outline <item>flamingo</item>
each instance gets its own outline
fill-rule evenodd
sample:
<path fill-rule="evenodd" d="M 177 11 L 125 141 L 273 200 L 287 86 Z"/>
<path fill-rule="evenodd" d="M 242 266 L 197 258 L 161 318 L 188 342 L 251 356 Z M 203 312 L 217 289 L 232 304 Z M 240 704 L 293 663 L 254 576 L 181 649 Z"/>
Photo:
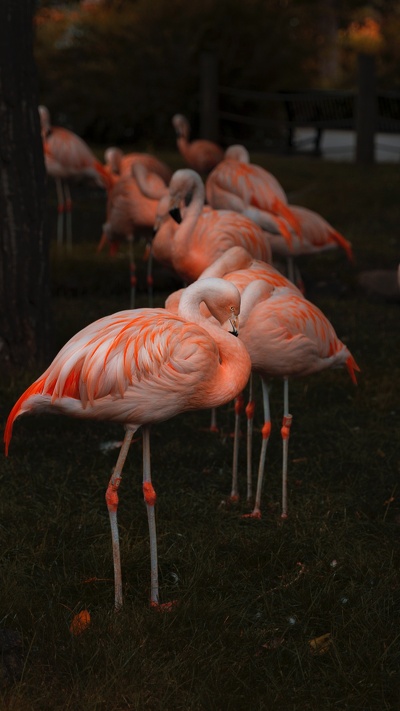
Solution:
<path fill-rule="evenodd" d="M 291 288 L 285 287 L 275 287 L 265 281 L 257 280 L 249 284 L 242 292 L 241 337 L 250 355 L 252 366 L 252 371 L 260 375 L 262 384 L 264 413 L 263 438 L 258 472 L 257 487 L 254 508 L 250 516 L 257 518 L 261 517 L 260 507 L 266 452 L 271 429 L 268 380 L 276 376 L 284 379 L 284 409 L 281 433 L 283 444 L 282 483 L 282 518 L 287 518 L 287 482 L 288 448 L 292 416 L 289 412 L 289 377 L 302 377 L 331 368 L 346 367 L 354 384 L 357 382 L 355 372 L 360 370 L 354 358 L 347 347 L 339 340 L 332 325 L 320 309 Z M 233 482 L 233 494 L 238 493 Z"/>
<path fill-rule="evenodd" d="M 113 176 L 113 182 L 117 181 L 119 177 L 124 177 L 131 176 L 133 167 L 137 165 L 143 165 L 151 173 L 159 176 L 167 186 L 172 176 L 172 171 L 167 164 L 151 154 L 147 153 L 132 153 L 124 154 L 120 148 L 114 147 L 110 147 L 106 149 L 104 156 L 105 164 L 105 168 L 110 175 Z"/>
<path fill-rule="evenodd" d="M 260 166 L 251 164 L 247 149 L 241 145 L 233 145 L 226 150 L 224 160 L 218 164 L 206 179 L 206 195 L 208 203 L 217 209 L 230 209 L 247 215 L 268 232 L 274 232 L 278 229 L 289 239 L 290 233 L 287 227 L 287 221 L 294 231 L 299 231 L 299 225 L 297 219 L 291 212 L 285 191 L 275 176 Z"/>
<path fill-rule="evenodd" d="M 190 195 L 190 203 L 185 208 L 181 223 L 171 240 L 168 226 L 160 229 L 156 234 L 152 246 L 154 258 L 169 264 L 183 281 L 191 282 L 197 279 L 203 271 L 228 249 L 236 244 L 242 246 L 256 258 L 270 262 L 271 254 L 269 242 L 261 228 L 248 218 L 232 211 L 216 210 L 204 206 L 204 185 L 200 176 L 195 171 L 188 169 L 180 169 L 174 173 L 169 186 L 170 204 L 170 212 L 179 222 L 181 218 L 180 209 Z M 168 238 L 165 237 L 164 231 L 168 231 Z"/>
<path fill-rule="evenodd" d="M 254 259 L 242 246 L 234 246 L 229 249 L 214 262 L 199 276 L 199 280 L 206 278 L 222 278 L 235 284 L 241 294 L 253 280 L 262 280 L 272 286 L 285 286 L 292 290 L 301 298 L 302 293 L 295 285 L 270 264 Z M 239 430 L 240 420 L 243 404 L 243 397 L 241 393 L 236 400 L 235 408 L 234 447 L 233 453 L 231 502 L 238 500 L 238 488 L 237 484 L 238 476 Z M 254 412 L 254 403 L 252 395 L 252 379 L 250 379 L 250 386 L 249 401 L 245 409 L 247 420 L 247 497 L 250 501 L 252 494 L 251 449 Z M 183 291 L 182 289 L 169 295 L 165 303 L 165 307 L 174 313 L 178 313 L 179 301 Z M 218 432 L 216 410 L 212 409 L 210 431 Z M 204 315 L 211 316 L 203 304 L 202 308 Z"/>
<path fill-rule="evenodd" d="M 287 257 L 289 279 L 294 280 L 293 257 L 305 254 L 311 254 L 339 247 L 344 250 L 349 260 L 353 260 L 351 244 L 332 225 L 316 212 L 305 207 L 289 204 L 283 188 L 273 175 L 259 166 L 250 164 L 248 151 L 244 146 L 235 145 L 227 149 L 224 160 L 209 175 L 206 182 L 206 194 L 208 202 L 216 208 L 233 209 L 248 216 L 268 232 L 273 254 Z"/>
<path fill-rule="evenodd" d="M 110 177 L 102 164 L 96 158 L 85 142 L 76 134 L 62 127 L 51 125 L 50 114 L 47 108 L 42 105 L 38 107 L 40 118 L 45 162 L 47 173 L 55 180 L 57 193 L 58 205 L 57 244 L 61 246 L 63 239 L 63 215 L 66 215 L 66 231 L 67 245 L 70 249 L 72 242 L 72 223 L 71 216 L 72 204 L 69 184 L 70 180 L 91 179 L 100 187 L 106 188 L 110 186 Z"/>
<path fill-rule="evenodd" d="M 110 244 L 111 254 L 115 253 L 121 240 L 127 241 L 130 267 L 130 281 L 131 287 L 130 308 L 134 308 L 136 288 L 136 268 L 134 257 L 133 247 L 136 230 L 152 229 L 159 214 L 158 209 L 160 197 L 168 192 L 167 186 L 159 175 L 147 169 L 144 164 L 138 162 L 131 165 L 132 174 L 119 178 L 109 192 L 108 198 L 106 222 L 103 226 L 103 231 L 98 248 L 99 252 L 106 243 Z M 147 281 L 150 306 L 152 301 L 152 285 L 151 262 L 149 258 L 147 273 Z"/>
<path fill-rule="evenodd" d="M 198 139 L 194 141 L 189 141 L 190 133 L 190 126 L 189 122 L 185 116 L 181 114 L 175 114 L 172 119 L 172 123 L 176 133 L 177 139 L 177 146 L 180 153 L 189 167 L 199 173 L 207 173 L 213 169 L 224 157 L 224 152 L 222 148 L 214 142 L 204 139 Z"/>
<path fill-rule="evenodd" d="M 115 606 L 118 610 L 122 604 L 122 584 L 117 520 L 118 494 L 123 468 L 134 433 L 141 427 L 143 431 L 143 490 L 149 525 L 151 582 L 150 605 L 159 606 L 157 547 L 154 508 L 156 496 L 151 479 L 149 426 L 168 419 L 181 412 L 219 406 L 231 400 L 245 385 L 250 374 L 251 362 L 244 344 L 237 337 L 237 321 L 240 308 L 240 294 L 234 285 L 220 279 L 207 279 L 191 285 L 182 297 L 178 316 L 163 309 L 139 309 L 121 312 L 99 319 L 73 336 L 61 350 L 48 368 L 20 397 L 8 415 L 4 437 L 7 455 L 15 419 L 24 414 L 47 411 L 79 418 L 120 422 L 125 428 L 125 434 L 116 466 L 109 482 L 106 495 L 111 527 L 115 586 Z M 203 300 L 218 323 L 203 317 L 200 310 Z"/>

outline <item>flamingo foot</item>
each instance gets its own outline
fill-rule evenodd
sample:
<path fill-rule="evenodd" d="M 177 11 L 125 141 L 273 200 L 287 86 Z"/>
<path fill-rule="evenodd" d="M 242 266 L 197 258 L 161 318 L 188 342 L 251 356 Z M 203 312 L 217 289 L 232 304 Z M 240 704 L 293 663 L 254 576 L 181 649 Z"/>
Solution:
<path fill-rule="evenodd" d="M 254 510 L 250 513 L 242 515 L 242 518 L 252 518 L 257 520 L 261 520 L 262 516 L 261 512 L 258 508 L 258 510 Z"/>
<path fill-rule="evenodd" d="M 159 612 L 171 612 L 178 604 L 178 600 L 174 600 L 166 603 L 160 603 L 153 601 L 150 602 L 150 607 L 156 611 Z"/>
<path fill-rule="evenodd" d="M 288 518 L 288 513 L 286 512 L 282 512 L 281 515 L 281 519 L 285 519 L 284 520 Z"/>

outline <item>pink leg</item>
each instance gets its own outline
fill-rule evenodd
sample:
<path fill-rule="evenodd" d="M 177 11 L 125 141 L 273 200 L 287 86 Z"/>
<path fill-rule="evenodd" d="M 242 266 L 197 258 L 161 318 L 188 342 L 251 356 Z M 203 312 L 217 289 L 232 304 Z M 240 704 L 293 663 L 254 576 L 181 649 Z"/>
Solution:
<path fill-rule="evenodd" d="M 262 444 L 260 456 L 257 481 L 257 485 L 254 508 L 249 517 L 257 518 L 261 518 L 261 498 L 266 456 L 267 448 L 269 440 L 271 429 L 269 398 L 269 387 L 266 382 L 262 379 L 263 404 L 264 414 L 264 424 L 262 430 Z"/>
<path fill-rule="evenodd" d="M 250 503 L 252 496 L 252 446 L 253 424 L 255 407 L 255 403 L 253 399 L 253 378 L 251 373 L 249 381 L 249 399 L 245 411 L 247 419 L 247 502 Z"/>
<path fill-rule="evenodd" d="M 287 483 L 288 461 L 288 451 L 291 423 L 292 425 L 292 416 L 289 412 L 289 388 L 288 379 L 284 377 L 284 412 L 281 432 L 283 448 L 282 479 L 282 509 L 281 518 L 287 518 L 288 514 L 287 495 Z"/>
<path fill-rule="evenodd" d="M 111 530 L 113 555 L 115 591 L 115 605 L 116 611 L 122 607 L 122 583 L 120 554 L 119 537 L 117 520 L 118 498 L 118 490 L 122 476 L 122 471 L 129 449 L 135 429 L 127 429 L 114 470 L 109 482 L 105 497 L 109 514 Z"/>
<path fill-rule="evenodd" d="M 213 432 L 218 432 L 217 419 L 216 412 L 216 408 L 212 408 L 211 413 L 210 431 Z"/>
<path fill-rule="evenodd" d="M 232 487 L 229 499 L 233 502 L 237 502 L 239 498 L 238 487 L 238 456 L 239 448 L 240 426 L 240 415 L 243 410 L 243 395 L 241 394 L 235 398 L 235 418 L 234 441 L 233 455 L 232 476 Z"/>
<path fill-rule="evenodd" d="M 150 598 L 150 604 L 157 607 L 159 603 L 158 568 L 157 541 L 154 507 L 156 502 L 156 494 L 151 481 L 150 448 L 149 426 L 143 426 L 142 432 L 143 436 L 143 492 L 147 510 L 149 531 L 150 547 L 151 587 Z"/>
<path fill-rule="evenodd" d="M 152 247 L 150 241 L 146 247 L 145 256 L 144 258 L 147 259 L 147 277 L 148 299 L 148 303 L 149 307 L 153 307 L 153 282 L 154 284 L 152 269 L 153 271 L 153 266 Z"/>

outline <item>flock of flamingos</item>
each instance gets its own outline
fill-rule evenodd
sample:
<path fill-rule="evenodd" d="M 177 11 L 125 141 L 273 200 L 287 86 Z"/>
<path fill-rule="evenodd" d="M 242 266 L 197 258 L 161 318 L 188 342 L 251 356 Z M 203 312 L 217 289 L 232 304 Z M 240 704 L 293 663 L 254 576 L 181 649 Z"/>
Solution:
<path fill-rule="evenodd" d="M 122 239 L 129 245 L 131 264 L 131 309 L 100 318 L 76 334 L 67 342 L 44 373 L 23 393 L 10 412 L 4 433 L 7 453 L 15 419 L 26 413 L 49 411 L 74 417 L 121 422 L 126 432 L 106 493 L 112 536 L 116 609 L 122 606 L 122 583 L 117 519 L 118 491 L 126 458 L 135 431 L 143 427 L 143 490 L 149 523 L 151 579 L 150 604 L 163 609 L 159 599 L 155 506 L 156 496 L 151 479 L 149 426 L 185 411 L 209 408 L 213 414 L 218 407 L 235 399 L 236 435 L 244 390 L 249 383 L 249 401 L 247 407 L 247 498 L 252 501 L 251 443 L 254 410 L 252 374 L 261 377 L 264 412 L 261 452 L 252 517 L 260 518 L 263 474 L 271 427 L 269 401 L 270 379 L 280 377 L 284 384 L 284 409 L 281 433 L 283 446 L 282 517 L 287 517 L 287 479 L 288 447 L 292 417 L 289 411 L 289 378 L 304 376 L 330 368 L 346 367 L 354 384 L 359 369 L 350 351 L 338 338 L 331 323 L 294 283 L 293 259 L 298 255 L 339 247 L 352 259 L 351 244 L 320 215 L 303 207 L 289 204 L 284 190 L 276 178 L 260 166 L 251 164 L 245 146 L 232 146 L 226 150 L 207 140 L 190 141 L 190 127 L 184 115 L 173 116 L 178 149 L 189 168 L 173 171 L 151 154 L 134 153 L 125 155 L 117 148 L 107 149 L 103 165 L 79 137 L 64 128 L 51 126 L 48 109 L 39 107 L 46 169 L 56 182 L 59 206 L 58 241 L 71 241 L 71 203 L 68 180 L 90 178 L 105 188 L 107 195 L 106 219 L 99 246 L 115 251 Z M 155 231 L 148 264 L 154 259 L 173 270 L 187 286 L 169 296 L 163 308 L 134 308 L 135 290 L 134 233 L 153 226 Z M 234 445 L 231 499 L 237 499 L 237 435 Z M 288 260 L 288 279 L 271 264 L 276 256 Z M 152 276 L 149 268 L 148 283 L 151 290 Z"/>

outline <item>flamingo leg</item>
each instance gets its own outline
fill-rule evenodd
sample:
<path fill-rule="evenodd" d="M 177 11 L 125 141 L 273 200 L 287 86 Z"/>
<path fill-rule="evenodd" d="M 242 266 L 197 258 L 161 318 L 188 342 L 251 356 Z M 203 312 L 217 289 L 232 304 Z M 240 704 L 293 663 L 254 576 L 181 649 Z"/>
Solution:
<path fill-rule="evenodd" d="M 240 426 L 240 415 L 243 409 L 243 395 L 241 394 L 235 398 L 235 417 L 234 440 L 233 454 L 232 475 L 232 487 L 230 497 L 229 496 L 230 501 L 235 502 L 239 500 L 238 485 L 238 460 L 239 448 Z"/>
<path fill-rule="evenodd" d="M 271 429 L 269 394 L 270 386 L 262 379 L 263 408 L 264 412 L 264 424 L 262 430 L 262 443 L 258 471 L 257 484 L 254 508 L 249 517 L 256 518 L 261 518 L 261 497 L 265 466 L 266 455 Z"/>
<path fill-rule="evenodd" d="M 289 385 L 288 378 L 284 377 L 284 412 L 281 432 L 283 449 L 282 472 L 282 509 L 281 518 L 287 518 L 287 484 L 288 462 L 288 452 L 290 432 L 293 417 L 289 412 Z"/>
<path fill-rule="evenodd" d="M 64 181 L 64 189 L 65 201 L 64 205 L 66 225 L 66 239 L 67 249 L 71 251 L 72 245 L 72 202 L 70 190 L 68 183 Z"/>
<path fill-rule="evenodd" d="M 64 195 L 63 186 L 62 182 L 60 178 L 56 178 L 55 183 L 56 183 L 57 201 L 57 214 L 58 212 L 57 221 L 57 242 L 58 248 L 62 246 L 63 239 L 64 201 Z"/>
<path fill-rule="evenodd" d="M 217 414 L 216 416 L 217 411 L 216 408 L 212 408 L 211 413 L 210 431 L 213 432 L 218 432 L 217 419 Z"/>
<path fill-rule="evenodd" d="M 126 429 L 124 438 L 114 470 L 109 482 L 105 496 L 110 520 L 112 543 L 114 572 L 115 594 L 115 610 L 122 608 L 122 583 L 120 553 L 119 536 L 117 518 L 118 500 L 118 490 L 122 477 L 122 470 L 127 456 L 134 432 L 134 429 Z"/>
<path fill-rule="evenodd" d="M 143 426 L 143 492 L 147 510 L 150 545 L 151 592 L 150 593 L 150 605 L 158 607 L 159 603 L 158 566 L 157 543 L 155 516 L 154 508 L 156 501 L 156 494 L 151 481 L 150 450 L 150 435 L 148 426 Z"/>
<path fill-rule="evenodd" d="M 247 502 L 249 503 L 252 498 L 252 449 L 253 427 L 255 404 L 253 397 L 253 377 L 251 373 L 249 381 L 249 396 L 248 403 L 245 409 L 247 420 Z"/>

